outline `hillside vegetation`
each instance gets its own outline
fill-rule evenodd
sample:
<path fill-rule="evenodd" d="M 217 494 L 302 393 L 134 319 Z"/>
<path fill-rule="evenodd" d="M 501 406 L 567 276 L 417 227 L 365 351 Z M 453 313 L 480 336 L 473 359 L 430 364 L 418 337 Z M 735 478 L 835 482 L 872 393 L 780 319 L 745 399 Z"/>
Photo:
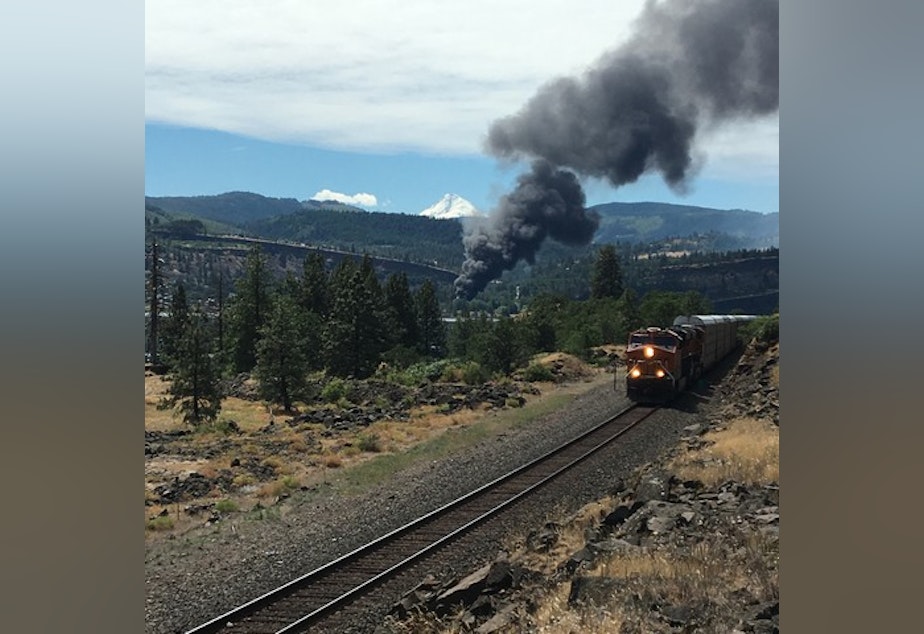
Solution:
<path fill-rule="evenodd" d="M 309 254 L 308 249 L 321 251 L 332 269 L 346 254 L 372 256 L 380 279 L 401 269 L 415 289 L 428 277 L 432 281 L 445 314 L 474 311 L 508 315 L 519 311 L 539 294 L 557 294 L 569 299 L 586 299 L 589 295 L 588 273 L 601 245 L 616 245 L 626 286 L 640 297 L 655 289 L 682 292 L 694 290 L 708 298 L 716 309 L 725 312 L 769 313 L 778 306 L 778 234 L 778 215 L 654 203 L 610 203 L 590 208 L 600 215 L 600 227 L 591 245 L 569 247 L 550 240 L 543 245 L 533 264 L 521 261 L 469 301 L 456 299 L 453 283 L 465 257 L 462 241 L 462 220 L 440 220 L 406 214 L 369 212 L 337 203 L 270 198 L 238 191 L 216 196 L 146 198 L 146 226 L 148 242 L 156 236 L 162 244 L 165 276 L 172 282 L 182 281 L 195 299 L 215 298 L 215 277 L 223 270 L 231 281 L 239 274 L 247 245 L 216 241 L 218 236 L 235 234 L 273 241 L 265 250 L 276 276 L 298 275 L 302 259 Z M 201 221 L 200 233 L 196 234 L 195 220 Z M 408 263 L 403 269 L 394 263 Z"/>
<path fill-rule="evenodd" d="M 407 241 L 407 232 L 418 237 L 431 232 L 438 232 L 437 242 L 451 241 L 460 231 L 460 220 L 436 220 L 411 214 L 369 212 L 337 202 L 271 198 L 244 192 L 232 192 L 215 196 L 175 197 L 146 197 L 146 206 L 156 207 L 171 214 L 186 214 L 220 222 L 255 236 L 299 242 L 336 240 L 361 246 L 368 243 L 401 244 Z M 653 202 L 612 202 L 587 208 L 600 216 L 600 226 L 594 238 L 596 244 L 623 242 L 638 244 L 688 236 L 697 236 L 686 246 L 705 250 L 725 250 L 765 248 L 779 245 L 779 213 L 766 214 L 738 209 L 726 210 Z"/>

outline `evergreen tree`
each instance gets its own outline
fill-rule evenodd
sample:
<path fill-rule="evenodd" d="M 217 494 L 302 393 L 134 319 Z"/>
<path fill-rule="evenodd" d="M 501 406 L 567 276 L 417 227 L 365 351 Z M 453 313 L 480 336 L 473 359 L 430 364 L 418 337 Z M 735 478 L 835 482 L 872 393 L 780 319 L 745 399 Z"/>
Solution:
<path fill-rule="evenodd" d="M 217 348 L 220 353 L 225 350 L 224 331 L 224 326 L 225 318 L 224 311 L 225 289 L 225 278 L 224 269 L 222 266 L 218 271 L 216 282 L 217 292 L 217 314 L 216 319 L 217 341 Z"/>
<path fill-rule="evenodd" d="M 329 280 L 323 255 L 316 251 L 304 259 L 299 302 L 303 310 L 312 312 L 322 318 L 326 317 L 329 311 L 330 293 Z"/>
<path fill-rule="evenodd" d="M 480 363 L 489 370 L 507 375 L 523 361 L 525 350 L 521 345 L 520 338 L 517 333 L 512 318 L 504 317 L 493 323 L 482 351 L 483 356 Z"/>
<path fill-rule="evenodd" d="M 299 319 L 299 310 L 293 298 L 286 295 L 281 295 L 276 298 L 266 324 L 260 328 L 260 339 L 257 345 L 257 362 L 254 373 L 260 385 L 261 396 L 271 402 L 281 404 L 286 411 L 291 411 L 294 399 L 301 396 L 305 385 L 308 368 L 308 361 L 305 354 L 302 327 L 303 322 Z"/>
<path fill-rule="evenodd" d="M 696 291 L 690 291 L 685 293 L 668 291 L 651 291 L 645 295 L 640 305 L 639 310 L 642 324 L 648 326 L 657 326 L 664 327 L 672 325 L 676 315 L 706 314 L 712 311 L 709 301 Z"/>
<path fill-rule="evenodd" d="M 418 328 L 413 296 L 410 290 L 406 274 L 402 272 L 388 276 L 384 290 L 386 309 L 386 322 L 391 342 L 395 345 L 399 345 L 409 348 L 416 348 L 418 337 Z"/>
<path fill-rule="evenodd" d="M 166 405 L 173 406 L 178 404 L 186 422 L 195 425 L 215 419 L 220 411 L 222 397 L 219 368 L 215 361 L 205 317 L 200 310 L 195 310 L 189 317 L 174 356 L 172 372 L 172 380 L 166 401 Z"/>
<path fill-rule="evenodd" d="M 456 358 L 463 359 L 467 359 L 472 358 L 469 353 L 469 349 L 476 334 L 476 323 L 475 319 L 466 317 L 460 318 L 448 329 L 447 338 L 447 346 L 449 355 Z"/>
<path fill-rule="evenodd" d="M 601 247 L 594 265 L 591 287 L 591 297 L 597 299 L 609 297 L 618 298 L 623 294 L 623 282 L 619 259 L 615 247 L 611 244 L 606 244 Z"/>
<path fill-rule="evenodd" d="M 231 303 L 231 317 L 230 321 L 232 358 L 235 369 L 239 372 L 250 372 L 256 364 L 256 348 L 260 335 L 260 328 L 264 325 L 270 302 L 271 277 L 266 258 L 257 246 L 248 253 L 243 277 L 236 284 L 236 293 Z"/>
<path fill-rule="evenodd" d="M 177 282 L 171 297 L 170 314 L 163 328 L 162 342 L 163 352 L 170 365 L 172 365 L 177 355 L 182 339 L 186 332 L 190 318 L 190 313 L 185 288 L 182 282 Z"/>
<path fill-rule="evenodd" d="M 639 310 L 637 297 L 635 291 L 628 287 L 623 293 L 619 301 L 619 307 L 624 319 L 624 322 L 629 332 L 643 326 Z"/>
<path fill-rule="evenodd" d="M 682 309 L 681 314 L 688 315 L 701 315 L 708 314 L 712 312 L 711 302 L 703 295 L 695 291 L 689 291 L 685 293 L 681 302 Z"/>
<path fill-rule="evenodd" d="M 442 316 L 437 298 L 434 283 L 428 278 L 423 283 L 415 296 L 415 306 L 417 315 L 418 333 L 418 348 L 424 354 L 434 356 L 442 356 L 445 347 L 446 337 L 445 326 L 442 320 Z"/>
<path fill-rule="evenodd" d="M 358 267 L 352 260 L 344 259 L 334 272 L 331 286 L 332 296 L 331 310 L 325 325 L 323 343 L 327 367 L 335 375 L 363 378 L 372 374 L 378 366 L 383 348 L 384 330 L 381 317 L 383 308 L 375 296 L 374 286 L 369 279 L 368 270 Z"/>
<path fill-rule="evenodd" d="M 150 300 L 149 309 L 149 326 L 147 348 L 151 362 L 155 364 L 159 362 L 159 345 L 160 337 L 159 326 L 160 294 L 161 276 L 159 271 L 160 259 L 156 239 L 151 243 L 151 258 L 149 288 L 149 296 Z"/>
<path fill-rule="evenodd" d="M 572 302 L 564 296 L 544 293 L 533 298 L 527 309 L 526 321 L 533 325 L 536 334 L 535 345 L 537 350 L 549 352 L 556 350 L 559 337 L 559 324 L 564 318 L 565 308 Z"/>

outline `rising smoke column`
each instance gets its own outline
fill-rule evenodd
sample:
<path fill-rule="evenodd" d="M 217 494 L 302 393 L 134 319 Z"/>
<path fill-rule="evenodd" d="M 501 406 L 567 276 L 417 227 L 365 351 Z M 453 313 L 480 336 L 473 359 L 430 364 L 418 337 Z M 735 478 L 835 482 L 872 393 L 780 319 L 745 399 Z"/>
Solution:
<path fill-rule="evenodd" d="M 457 296 L 470 299 L 505 270 L 510 270 L 520 259 L 532 263 L 536 252 L 547 237 L 569 245 L 587 244 L 598 228 L 599 218 L 594 214 L 586 212 L 584 193 L 575 174 L 569 171 L 556 168 L 548 162 L 540 159 L 535 161 L 530 172 L 519 177 L 515 189 L 503 197 L 490 217 L 482 221 L 473 219 L 467 224 L 463 242 L 467 258 L 455 283 Z"/>
<path fill-rule="evenodd" d="M 524 156 L 542 157 L 558 166 L 568 166 L 583 175 L 607 178 L 615 187 L 634 181 L 645 172 L 657 169 L 669 185 L 681 189 L 693 162 L 691 153 L 697 130 L 735 120 L 771 114 L 778 109 L 778 0 L 674 0 L 648 5 L 636 24 L 636 32 L 625 45 L 605 55 L 580 78 L 561 78 L 543 86 L 518 114 L 494 122 L 488 132 L 487 149 L 496 156 L 510 158 Z"/>
<path fill-rule="evenodd" d="M 733 121 L 773 114 L 778 108 L 779 0 L 670 0 L 647 3 L 631 38 L 619 48 L 604 55 L 580 77 L 559 78 L 541 87 L 518 114 L 495 121 L 489 128 L 486 150 L 501 159 L 540 158 L 555 168 L 569 168 L 580 175 L 604 178 L 616 187 L 635 181 L 644 173 L 657 170 L 671 187 L 682 193 L 695 164 L 693 154 L 697 131 Z M 490 261 L 482 262 L 469 246 L 480 242 L 466 235 L 466 261 L 456 289 L 474 289 L 470 297 L 503 271 Z M 493 233 L 500 237 L 508 233 L 497 219 Z M 472 270 L 480 275 L 477 283 L 467 276 Z M 498 243 L 497 251 L 505 253 L 511 250 Z"/>

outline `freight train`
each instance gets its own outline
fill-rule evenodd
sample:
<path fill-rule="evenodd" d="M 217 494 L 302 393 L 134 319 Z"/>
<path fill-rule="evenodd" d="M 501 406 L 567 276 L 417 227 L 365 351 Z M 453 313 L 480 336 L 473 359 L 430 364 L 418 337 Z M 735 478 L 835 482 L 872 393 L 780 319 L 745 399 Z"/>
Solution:
<path fill-rule="evenodd" d="M 708 371 L 739 345 L 737 330 L 740 324 L 756 319 L 751 315 L 691 315 L 677 317 L 669 328 L 649 327 L 630 332 L 626 353 L 627 372 L 626 377 L 626 388 L 629 399 L 636 402 L 659 402 L 669 400 L 691 385 L 704 373 Z"/>

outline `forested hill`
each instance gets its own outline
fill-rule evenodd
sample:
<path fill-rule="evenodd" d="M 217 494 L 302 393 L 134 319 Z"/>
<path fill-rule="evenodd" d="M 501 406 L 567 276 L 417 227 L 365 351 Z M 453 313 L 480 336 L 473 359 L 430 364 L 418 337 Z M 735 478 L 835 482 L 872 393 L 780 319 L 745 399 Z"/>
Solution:
<path fill-rule="evenodd" d="M 594 206 L 590 208 L 601 216 L 601 223 L 594 240 L 598 244 L 619 242 L 644 243 L 697 234 L 724 234 L 735 241 L 727 245 L 716 245 L 722 248 L 736 249 L 743 248 L 765 248 L 779 246 L 779 213 L 762 213 L 737 209 L 729 210 L 651 202 L 614 202 Z"/>
<path fill-rule="evenodd" d="M 338 203 L 275 198 L 244 192 L 232 192 L 215 196 L 175 197 L 146 197 L 146 215 L 150 229 L 188 235 L 195 230 L 195 219 L 202 219 L 202 230 L 211 235 L 237 233 L 259 238 L 348 252 L 363 253 L 455 270 L 460 269 L 464 257 L 461 222 L 455 219 L 441 220 L 411 214 L 371 212 Z M 614 202 L 589 207 L 602 218 L 592 244 L 585 247 L 567 247 L 550 241 L 539 254 L 540 259 L 583 258 L 586 250 L 600 244 L 651 245 L 660 243 L 667 250 L 679 252 L 721 252 L 745 249 L 764 249 L 779 246 L 779 213 L 765 214 L 741 210 L 728 210 L 650 202 Z"/>
<path fill-rule="evenodd" d="M 407 214 L 371 212 L 333 201 L 297 200 L 293 198 L 272 198 L 249 192 L 230 192 L 221 195 L 182 197 L 145 197 L 146 209 L 158 209 L 178 217 L 195 217 L 237 227 L 240 231 L 257 237 L 302 242 L 322 242 L 336 247 L 389 245 L 395 255 L 403 244 L 418 243 L 422 232 L 428 234 L 427 242 L 454 243 L 455 261 L 460 257 L 460 226 L 457 220 L 438 220 Z M 593 241 L 598 244 L 622 242 L 645 243 L 692 235 L 712 237 L 702 245 L 705 250 L 729 250 L 745 248 L 765 248 L 779 246 L 779 213 L 766 214 L 738 209 L 727 210 L 652 202 L 612 202 L 589 207 L 601 217 L 600 227 Z"/>
<path fill-rule="evenodd" d="M 458 268 L 463 260 L 462 225 L 454 220 L 440 220 L 427 217 L 393 213 L 373 212 L 353 212 L 333 213 L 329 211 L 304 209 L 293 214 L 258 221 L 248 225 L 248 230 L 261 237 L 272 240 L 282 240 L 360 252 L 365 251 L 393 258 L 422 262 L 448 268 Z"/>
<path fill-rule="evenodd" d="M 293 198 L 273 198 L 247 192 L 229 192 L 220 195 L 173 197 L 145 197 L 146 207 L 156 207 L 166 212 L 175 213 L 192 214 L 199 217 L 245 228 L 252 222 L 272 217 L 295 213 L 304 209 L 322 209 L 332 211 L 363 211 L 358 208 L 333 201 L 299 201 Z"/>

